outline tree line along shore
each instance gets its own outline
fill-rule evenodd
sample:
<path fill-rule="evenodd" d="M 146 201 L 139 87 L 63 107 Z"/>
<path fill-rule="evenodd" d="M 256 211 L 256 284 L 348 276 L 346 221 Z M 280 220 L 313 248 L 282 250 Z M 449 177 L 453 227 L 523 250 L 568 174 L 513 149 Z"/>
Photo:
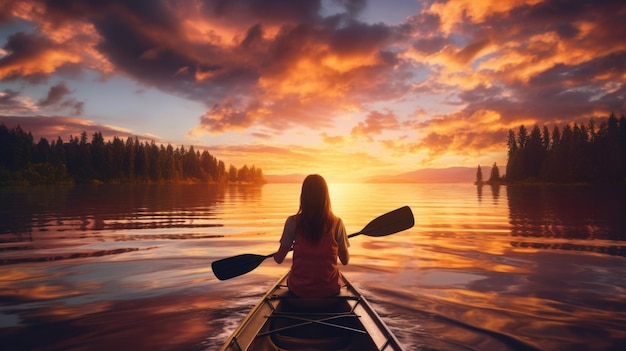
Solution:
<path fill-rule="evenodd" d="M 554 126 L 551 131 L 545 124 L 541 129 L 537 124 L 530 131 L 522 124 L 517 131 L 509 130 L 507 139 L 508 155 L 505 175 L 500 176 L 499 170 L 496 164 L 493 165 L 489 179 L 484 182 L 481 167 L 477 167 L 476 184 L 518 184 L 522 183 L 565 184 L 626 184 L 626 115 L 618 119 L 613 112 L 608 118 L 604 119 L 597 125 L 595 119 L 591 118 L 587 124 L 568 124 L 561 128 Z"/>
<path fill-rule="evenodd" d="M 263 184 L 265 180 L 261 168 L 245 165 L 240 168 L 231 165 L 227 168 L 224 162 L 216 158 L 207 151 L 196 151 L 193 146 L 186 148 L 182 146 L 174 148 L 170 145 L 158 145 L 154 142 L 140 142 L 137 137 L 124 140 L 116 137 L 106 142 L 100 132 L 95 132 L 90 142 L 85 131 L 78 137 L 73 136 L 66 142 L 60 137 L 51 142 L 44 138 L 35 143 L 32 134 L 23 130 L 20 126 L 10 129 L 0 123 L 0 185 L 70 184 L 75 183 L 230 183 Z"/>

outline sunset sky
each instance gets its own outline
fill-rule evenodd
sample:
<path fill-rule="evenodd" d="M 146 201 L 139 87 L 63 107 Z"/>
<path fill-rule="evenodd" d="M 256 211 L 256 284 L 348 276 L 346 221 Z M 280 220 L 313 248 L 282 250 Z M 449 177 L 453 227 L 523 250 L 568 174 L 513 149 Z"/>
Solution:
<path fill-rule="evenodd" d="M 87 0 L 4 0 L 0 6 L 0 123 L 32 132 L 36 141 L 45 136 L 49 141 L 101 130 L 106 138 L 136 136 L 145 141 L 205 149 L 228 165 L 256 165 L 266 174 L 321 173 L 333 182 L 382 174 L 397 174 L 425 168 L 506 164 L 506 132 L 522 125 L 553 125 L 626 113 L 626 3 L 622 0 L 484 0 L 434 1 L 298 0 L 168 0 L 117 1 Z"/>

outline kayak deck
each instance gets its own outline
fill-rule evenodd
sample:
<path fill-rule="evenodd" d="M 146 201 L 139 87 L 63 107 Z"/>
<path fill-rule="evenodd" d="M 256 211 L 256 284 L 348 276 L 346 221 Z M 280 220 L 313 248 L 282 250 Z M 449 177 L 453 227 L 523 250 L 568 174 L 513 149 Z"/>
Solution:
<path fill-rule="evenodd" d="M 340 294 L 327 298 L 299 298 L 290 293 L 286 284 L 288 274 L 285 274 L 252 310 L 223 346 L 222 350 L 315 350 L 357 350 L 361 351 L 374 350 L 403 350 L 398 341 L 373 309 L 369 303 L 345 277 L 341 274 L 342 286 Z"/>

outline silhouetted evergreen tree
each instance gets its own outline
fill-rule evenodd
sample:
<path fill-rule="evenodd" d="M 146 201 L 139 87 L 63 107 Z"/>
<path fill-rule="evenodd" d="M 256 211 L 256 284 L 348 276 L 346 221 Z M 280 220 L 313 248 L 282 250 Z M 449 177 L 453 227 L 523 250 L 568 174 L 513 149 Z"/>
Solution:
<path fill-rule="evenodd" d="M 11 134 L 8 129 L 4 124 L 0 124 L 0 169 L 6 170 L 9 168 L 10 160 L 10 150 L 12 146 L 11 140 Z"/>
<path fill-rule="evenodd" d="M 16 170 L 23 169 L 27 167 L 31 159 L 33 151 L 33 139 L 32 134 L 24 132 L 20 126 L 19 126 L 9 133 L 9 147 L 7 151 L 8 161 L 8 168 L 11 170 Z"/>
<path fill-rule="evenodd" d="M 136 180 L 138 182 L 147 182 L 149 179 L 149 168 L 148 145 L 141 144 L 136 136 L 133 145 L 135 156 L 135 160 L 134 164 Z"/>
<path fill-rule="evenodd" d="M 236 182 L 238 179 L 238 172 L 235 166 L 231 165 L 230 165 L 228 173 L 228 180 L 232 182 Z"/>
<path fill-rule="evenodd" d="M 508 135 L 507 141 L 508 151 L 508 158 L 507 162 L 506 171 L 508 178 L 512 180 L 518 180 L 522 178 L 521 169 L 521 164 L 519 155 L 520 147 L 518 147 L 517 139 L 513 130 L 509 130 Z"/>
<path fill-rule="evenodd" d="M 201 153 L 200 159 L 200 168 L 202 173 L 201 180 L 206 181 L 214 181 L 218 179 L 217 174 L 217 163 L 215 158 L 213 157 L 206 150 Z"/>
<path fill-rule="evenodd" d="M 128 137 L 125 144 L 124 155 L 124 162 L 126 170 L 127 179 L 131 182 L 135 182 L 136 178 L 135 169 L 135 161 L 136 155 L 133 141 L 131 137 Z"/>
<path fill-rule="evenodd" d="M 63 141 L 61 137 L 58 137 L 56 141 L 51 146 L 53 156 L 52 158 L 52 162 L 56 165 L 64 165 L 66 168 L 67 159 Z"/>
<path fill-rule="evenodd" d="M 541 133 L 539 128 L 536 124 L 531 132 L 530 136 L 526 137 L 526 141 L 523 147 L 521 147 L 522 169 L 522 175 L 523 179 L 539 179 L 540 173 L 547 151 L 545 145 L 542 141 Z M 522 128 L 520 128 L 520 133 L 522 133 Z M 519 137 L 520 141 L 521 137 Z"/>
<path fill-rule="evenodd" d="M 106 147 L 104 139 L 100 132 L 93 133 L 91 145 L 92 159 L 94 166 L 95 172 L 98 178 L 103 181 L 108 180 L 109 176 L 108 173 L 111 166 L 109 160 L 106 156 Z"/>
<path fill-rule="evenodd" d="M 500 181 L 501 177 L 500 174 L 499 169 L 496 163 L 494 162 L 490 173 L 490 177 L 488 181 L 491 184 Z"/>
<path fill-rule="evenodd" d="M 623 157 L 620 145 L 620 129 L 619 122 L 615 115 L 612 113 L 609 118 L 606 125 L 606 130 L 602 129 L 603 134 L 598 143 L 596 150 L 596 156 L 598 160 L 598 169 L 599 167 L 598 177 L 600 181 L 614 183 L 624 179 L 623 164 Z"/>
<path fill-rule="evenodd" d="M 39 142 L 38 142 L 36 146 L 35 153 L 33 156 L 33 162 L 36 163 L 49 163 L 51 157 L 50 152 L 51 154 L 51 148 L 49 143 L 47 139 L 43 138 L 41 138 Z"/>
<path fill-rule="evenodd" d="M 162 167 L 163 163 L 161 159 L 162 156 L 159 148 L 153 140 L 150 145 L 149 158 L 149 179 L 154 182 L 161 182 L 163 178 Z"/>
<path fill-rule="evenodd" d="M 545 126 L 543 127 L 542 136 L 542 143 L 543 149 L 547 151 L 551 150 L 552 147 L 552 143 L 550 138 L 550 134 L 549 130 L 547 126 Z"/>
<path fill-rule="evenodd" d="M 483 183 L 483 179 L 482 170 L 480 165 L 478 165 L 476 175 L 476 179 L 475 184 L 478 185 L 482 185 Z"/>

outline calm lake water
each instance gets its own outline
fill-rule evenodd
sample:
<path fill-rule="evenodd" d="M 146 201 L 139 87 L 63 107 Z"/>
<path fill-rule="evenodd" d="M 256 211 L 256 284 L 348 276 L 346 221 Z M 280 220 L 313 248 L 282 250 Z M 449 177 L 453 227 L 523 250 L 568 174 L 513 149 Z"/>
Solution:
<path fill-rule="evenodd" d="M 251 273 L 226 281 L 217 281 L 210 268 L 211 261 L 242 253 L 270 254 L 276 250 L 285 218 L 297 210 L 300 184 L 268 184 L 263 187 L 190 185 L 113 185 L 42 188 L 0 189 L 0 345 L 1 350 L 217 350 L 271 284 L 289 269 L 290 260 L 279 266 L 269 259 Z M 361 289 L 408 350 L 625 350 L 626 346 L 626 190 L 591 187 L 477 187 L 470 184 L 330 184 L 334 212 L 343 218 L 349 233 L 357 232 L 375 217 L 406 204 L 412 208 L 417 223 L 413 229 L 382 238 L 359 236 L 351 239 L 351 263 L 342 271 Z"/>

